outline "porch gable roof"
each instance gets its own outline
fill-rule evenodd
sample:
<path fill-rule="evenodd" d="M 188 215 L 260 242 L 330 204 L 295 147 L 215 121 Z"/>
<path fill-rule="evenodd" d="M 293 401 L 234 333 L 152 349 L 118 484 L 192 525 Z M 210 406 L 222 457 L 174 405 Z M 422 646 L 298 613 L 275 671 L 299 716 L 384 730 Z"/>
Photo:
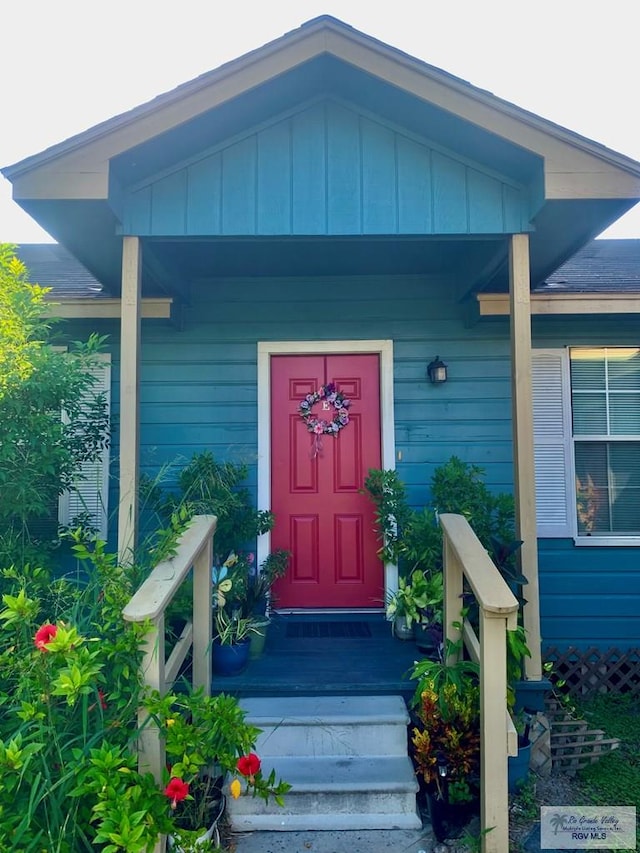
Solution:
<path fill-rule="evenodd" d="M 583 176 L 608 163 L 614 173 L 618 168 L 637 179 L 633 188 L 620 181 L 618 191 L 635 198 L 640 190 L 640 163 L 541 117 L 353 28 L 332 16 L 324 15 L 311 20 L 265 45 L 156 97 L 150 101 L 95 126 L 45 150 L 3 169 L 3 174 L 19 188 L 21 178 L 63 159 L 67 175 L 76 164 L 104 166 L 110 159 L 264 83 L 322 56 L 329 56 L 394 86 L 519 146 L 542 156 L 548 161 L 546 198 L 574 198 L 575 184 L 568 176 L 577 172 L 570 159 L 580 156 Z M 594 174 L 594 190 L 599 188 Z"/>
<path fill-rule="evenodd" d="M 365 34 L 332 17 L 322 16 L 247 54 L 125 113 L 2 170 L 13 185 L 14 199 L 48 231 L 72 251 L 111 292 L 118 293 L 120 274 L 120 233 L 140 233 L 135 221 L 123 222 L 123 202 L 130 188 L 184 161 L 197 152 L 227 139 L 312 99 L 339 96 L 423 137 L 428 127 L 440 144 L 527 187 L 530 221 L 512 223 L 507 231 L 531 230 L 531 268 L 534 284 L 541 281 L 592 237 L 601 232 L 640 199 L 640 164 L 607 148 L 518 107 Z M 503 248 L 472 280 L 474 289 L 486 288 L 504 269 Z M 349 226 L 343 233 L 359 233 Z M 294 230 L 292 236 L 309 236 Z M 435 235 L 426 228 L 424 236 Z"/>

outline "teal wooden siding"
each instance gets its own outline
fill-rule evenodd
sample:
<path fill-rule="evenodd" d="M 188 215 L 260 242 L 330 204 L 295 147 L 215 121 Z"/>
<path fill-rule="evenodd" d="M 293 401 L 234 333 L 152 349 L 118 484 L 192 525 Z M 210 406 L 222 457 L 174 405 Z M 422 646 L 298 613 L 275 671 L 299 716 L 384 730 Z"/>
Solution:
<path fill-rule="evenodd" d="M 318 235 L 377 234 L 499 234 L 527 230 L 530 213 L 529 190 L 514 181 L 437 145 L 336 101 L 322 101 L 220 145 L 124 193 L 123 233 L 149 236 Z"/>
<path fill-rule="evenodd" d="M 144 324 L 142 385 L 141 454 L 143 469 L 151 474 L 167 463 L 188 459 L 192 453 L 207 447 L 221 457 L 247 460 L 251 465 L 254 486 L 257 445 L 257 341 L 394 338 L 395 366 L 396 444 L 403 457 L 398 467 L 408 484 L 412 501 L 418 506 L 427 500 L 426 487 L 434 468 L 455 453 L 486 468 L 489 483 L 496 489 L 511 489 L 512 475 L 508 343 L 503 331 L 480 326 L 466 329 L 451 287 L 441 287 L 420 277 L 357 278 L 220 280 L 194 288 L 183 332 L 149 323 Z M 437 351 L 449 363 L 452 380 L 440 388 L 428 384 L 425 368 Z"/>
<path fill-rule="evenodd" d="M 638 647 L 640 640 L 640 569 L 637 547 L 576 547 L 570 539 L 546 539 L 539 542 L 539 565 L 542 649 L 554 646 L 564 649 L 571 645 L 582 649 L 594 646 L 601 649 Z"/>
<path fill-rule="evenodd" d="M 512 465 L 508 323 L 501 317 L 467 328 L 452 287 L 417 276 L 388 278 L 226 279 L 195 286 L 182 331 L 163 322 L 143 321 L 140 467 L 153 478 L 161 471 L 170 485 L 193 453 L 208 448 L 220 458 L 250 463 L 249 485 L 255 495 L 257 444 L 257 344 L 258 340 L 393 339 L 396 449 L 403 455 L 397 465 L 415 507 L 429 502 L 428 484 L 434 469 L 453 454 L 485 468 L 490 487 L 499 491 L 512 489 Z M 640 634 L 640 564 L 637 548 L 603 547 L 576 547 L 571 539 L 539 540 L 539 556 L 543 647 L 637 647 Z M 588 342 L 630 344 L 637 340 L 637 321 L 633 318 L 534 318 L 534 341 L 539 346 L 558 346 Z M 113 355 L 112 394 L 115 429 L 111 459 L 113 482 L 109 500 L 113 527 L 116 523 L 119 390 L 118 326 L 107 322 L 94 324 L 99 332 L 110 334 L 109 346 Z M 450 379 L 444 386 L 430 386 L 425 377 L 426 364 L 438 353 L 448 364 Z M 72 339 L 83 337 L 76 324 L 69 327 Z"/>

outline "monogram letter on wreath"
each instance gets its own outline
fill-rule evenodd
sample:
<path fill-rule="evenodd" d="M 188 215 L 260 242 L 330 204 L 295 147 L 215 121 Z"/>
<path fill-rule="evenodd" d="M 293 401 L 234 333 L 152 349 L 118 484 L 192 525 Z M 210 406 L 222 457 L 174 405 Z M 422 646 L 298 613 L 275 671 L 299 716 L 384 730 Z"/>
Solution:
<path fill-rule="evenodd" d="M 308 430 L 312 435 L 312 441 L 311 458 L 322 455 L 322 436 L 327 434 L 337 438 L 338 434 L 349 422 L 349 414 L 350 400 L 346 399 L 341 391 L 337 390 L 335 383 L 330 383 L 320 387 L 315 393 L 307 395 L 299 405 L 298 410 Z M 313 406 L 318 402 L 322 404 L 321 409 L 328 413 L 325 419 L 316 416 L 312 411 Z"/>

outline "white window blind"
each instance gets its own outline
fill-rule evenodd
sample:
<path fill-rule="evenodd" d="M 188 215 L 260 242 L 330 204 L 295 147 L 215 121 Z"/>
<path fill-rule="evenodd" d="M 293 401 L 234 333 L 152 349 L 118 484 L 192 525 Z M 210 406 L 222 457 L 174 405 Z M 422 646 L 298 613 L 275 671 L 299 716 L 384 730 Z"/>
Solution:
<path fill-rule="evenodd" d="M 107 539 L 109 470 L 109 449 L 105 448 L 98 459 L 92 462 L 82 463 L 77 480 L 74 484 L 74 490 L 61 495 L 59 502 L 59 522 L 63 525 L 69 525 L 75 517 L 81 514 L 88 514 L 92 525 L 96 528 L 101 539 Z M 105 393 L 108 411 L 110 411 L 111 355 L 103 353 L 98 356 L 99 361 L 94 370 L 97 381 L 92 387 L 92 393 Z"/>
<path fill-rule="evenodd" d="M 532 379 L 537 525 L 538 535 L 542 537 L 569 537 L 575 534 L 575 502 L 573 492 L 573 468 L 569 395 L 569 372 L 567 351 L 560 349 L 540 349 L 532 351 Z"/>

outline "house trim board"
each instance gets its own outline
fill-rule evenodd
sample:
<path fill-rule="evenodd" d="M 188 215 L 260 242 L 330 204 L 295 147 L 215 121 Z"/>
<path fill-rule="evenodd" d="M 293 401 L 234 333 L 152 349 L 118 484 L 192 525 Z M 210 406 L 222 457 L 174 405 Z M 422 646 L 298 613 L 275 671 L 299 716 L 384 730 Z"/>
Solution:
<path fill-rule="evenodd" d="M 74 297 L 70 298 L 50 299 L 45 300 L 46 316 L 68 319 L 120 319 L 122 311 L 121 300 L 117 298 L 103 297 Z M 141 299 L 141 319 L 171 319 L 172 297 L 153 297 Z"/>
<path fill-rule="evenodd" d="M 271 465 L 270 448 L 271 444 L 270 413 L 270 360 L 273 355 L 290 354 L 377 353 L 380 357 L 381 454 L 382 469 L 395 470 L 395 445 L 393 379 L 393 340 L 326 340 L 322 341 L 280 341 L 258 342 L 257 353 L 258 377 L 258 491 L 258 510 L 269 510 L 271 498 Z M 397 588 L 398 573 L 397 566 L 386 564 L 384 574 L 385 596 Z M 258 565 L 262 563 L 270 551 L 270 533 L 258 537 L 257 549 Z"/>
<path fill-rule="evenodd" d="M 121 337 L 120 350 L 120 464 L 118 530 L 118 554 L 121 565 L 130 562 L 137 543 L 138 523 L 139 453 L 140 391 L 140 336 L 142 255 L 140 239 L 136 237 L 125 237 L 123 241 L 122 263 Z"/>
<path fill-rule="evenodd" d="M 594 314 L 617 314 L 640 313 L 640 293 L 582 293 L 532 293 L 530 299 L 531 315 Z M 510 312 L 508 293 L 478 293 L 477 297 L 479 316 L 508 316 Z"/>

